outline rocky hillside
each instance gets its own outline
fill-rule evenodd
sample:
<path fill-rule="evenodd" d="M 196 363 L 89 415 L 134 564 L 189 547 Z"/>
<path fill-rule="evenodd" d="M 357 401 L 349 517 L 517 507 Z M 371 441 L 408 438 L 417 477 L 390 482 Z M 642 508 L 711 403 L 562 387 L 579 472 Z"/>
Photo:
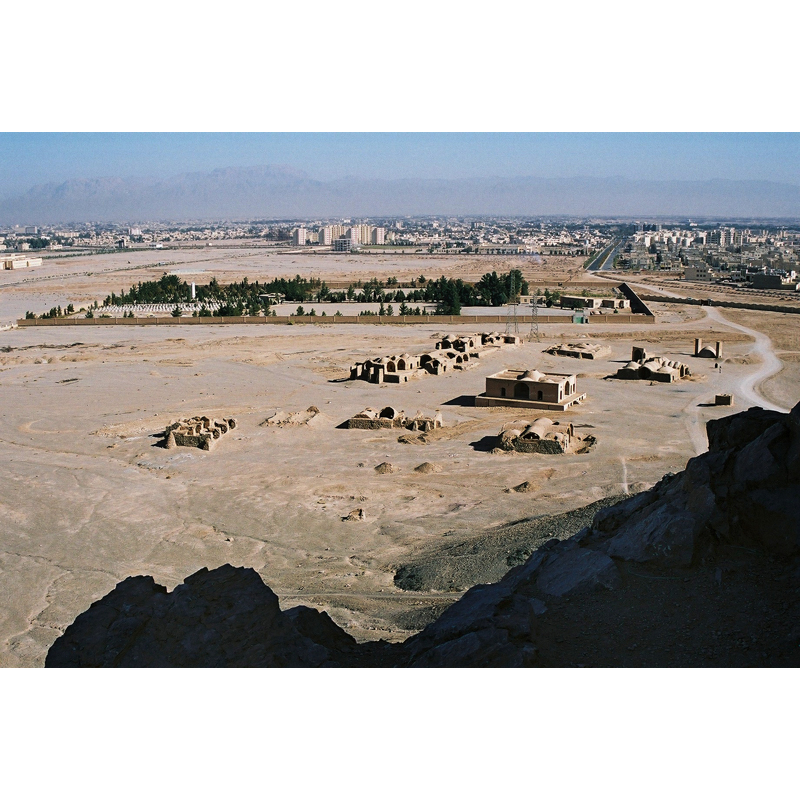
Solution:
<path fill-rule="evenodd" d="M 196 572 L 170 594 L 149 577 L 130 577 L 80 615 L 48 651 L 47 666 L 800 666 L 800 403 L 789 414 L 753 409 L 708 423 L 709 452 L 689 461 L 683 473 L 665 476 L 655 487 L 596 513 L 590 525 L 566 540 L 550 539 L 495 584 L 475 586 L 420 633 L 400 644 L 357 643 L 325 614 L 301 606 L 281 613 L 277 598 L 253 570 L 227 566 Z"/>

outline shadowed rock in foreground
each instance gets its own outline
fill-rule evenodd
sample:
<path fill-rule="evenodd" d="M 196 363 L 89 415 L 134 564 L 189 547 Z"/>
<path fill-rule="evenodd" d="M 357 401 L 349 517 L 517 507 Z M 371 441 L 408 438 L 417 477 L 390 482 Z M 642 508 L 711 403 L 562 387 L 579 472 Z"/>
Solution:
<path fill-rule="evenodd" d="M 358 643 L 325 614 L 302 606 L 281 613 L 277 597 L 252 569 L 225 567 L 198 571 L 170 593 L 147 577 L 130 577 L 76 619 L 48 651 L 47 666 L 800 666 L 800 404 L 789 414 L 754 409 L 708 423 L 709 452 L 690 460 L 683 472 L 665 477 L 655 487 L 598 512 L 591 525 L 565 541 L 551 539 L 497 583 L 473 587 L 434 622 L 402 644 Z"/>

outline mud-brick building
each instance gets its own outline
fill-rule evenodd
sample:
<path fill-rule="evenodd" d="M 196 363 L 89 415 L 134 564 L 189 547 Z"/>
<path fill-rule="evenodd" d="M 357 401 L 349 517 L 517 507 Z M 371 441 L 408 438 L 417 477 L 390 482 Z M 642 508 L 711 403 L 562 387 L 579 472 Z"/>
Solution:
<path fill-rule="evenodd" d="M 486 377 L 486 392 L 476 397 L 475 406 L 504 406 L 538 408 L 556 411 L 564 411 L 574 404 L 582 402 L 587 395 L 578 393 L 576 374 L 544 373 L 537 370 L 519 370 L 509 369 Z"/>

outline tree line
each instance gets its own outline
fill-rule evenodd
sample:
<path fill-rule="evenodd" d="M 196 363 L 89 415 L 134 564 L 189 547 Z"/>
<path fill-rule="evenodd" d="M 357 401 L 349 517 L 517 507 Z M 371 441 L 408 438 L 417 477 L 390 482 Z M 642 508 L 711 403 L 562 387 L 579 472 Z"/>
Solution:
<path fill-rule="evenodd" d="M 196 284 L 194 301 L 201 306 L 200 315 L 234 316 L 264 312 L 269 313 L 271 302 L 268 295 L 279 294 L 288 302 L 326 302 L 397 303 L 403 311 L 409 308 L 406 303 L 423 303 L 436 304 L 436 314 L 458 315 L 464 306 L 501 306 L 528 293 L 528 285 L 519 269 L 498 275 L 496 271 L 484 274 L 476 284 L 443 276 L 436 280 L 429 280 L 423 274 L 403 289 L 395 277 L 384 282 L 374 278 L 365 283 L 359 282 L 352 284 L 345 291 L 332 291 L 323 280 L 315 278 L 306 279 L 298 275 L 291 279 L 281 278 L 266 282 L 244 280 L 222 285 L 214 278 L 207 284 Z M 140 282 L 119 294 L 113 292 L 104 299 L 107 306 L 121 306 L 139 304 L 177 304 L 193 302 L 191 285 L 176 275 L 164 274 L 159 280 Z M 206 306 L 210 303 L 220 306 L 212 312 Z"/>

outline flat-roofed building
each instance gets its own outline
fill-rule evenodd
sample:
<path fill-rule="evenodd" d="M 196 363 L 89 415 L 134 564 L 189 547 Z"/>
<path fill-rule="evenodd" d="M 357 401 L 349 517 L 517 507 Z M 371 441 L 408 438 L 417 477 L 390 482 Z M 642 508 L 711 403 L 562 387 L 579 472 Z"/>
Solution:
<path fill-rule="evenodd" d="M 0 261 L 3 269 L 8 270 L 27 268 L 41 266 L 43 262 L 41 257 L 4 256 Z"/>
<path fill-rule="evenodd" d="M 478 254 L 507 255 L 520 255 L 530 252 L 529 246 L 523 243 L 489 243 L 478 245 Z"/>
<path fill-rule="evenodd" d="M 295 229 L 292 236 L 292 241 L 295 246 L 305 246 L 306 242 L 306 230 L 304 227 L 300 227 Z"/>
<path fill-rule="evenodd" d="M 586 393 L 578 394 L 575 374 L 552 373 L 548 374 L 535 370 L 523 370 L 509 369 L 486 377 L 486 392 L 476 397 L 475 405 L 483 407 L 502 406 L 539 408 L 557 411 L 564 411 L 574 404 L 582 402 L 586 397 Z"/>
<path fill-rule="evenodd" d="M 603 298 L 576 296 L 562 295 L 560 299 L 562 309 L 563 308 L 581 308 L 596 309 L 601 307 Z"/>
<path fill-rule="evenodd" d="M 709 265 L 705 264 L 687 265 L 684 271 L 684 279 L 691 281 L 700 281 L 709 282 L 713 280 L 716 276 Z"/>

